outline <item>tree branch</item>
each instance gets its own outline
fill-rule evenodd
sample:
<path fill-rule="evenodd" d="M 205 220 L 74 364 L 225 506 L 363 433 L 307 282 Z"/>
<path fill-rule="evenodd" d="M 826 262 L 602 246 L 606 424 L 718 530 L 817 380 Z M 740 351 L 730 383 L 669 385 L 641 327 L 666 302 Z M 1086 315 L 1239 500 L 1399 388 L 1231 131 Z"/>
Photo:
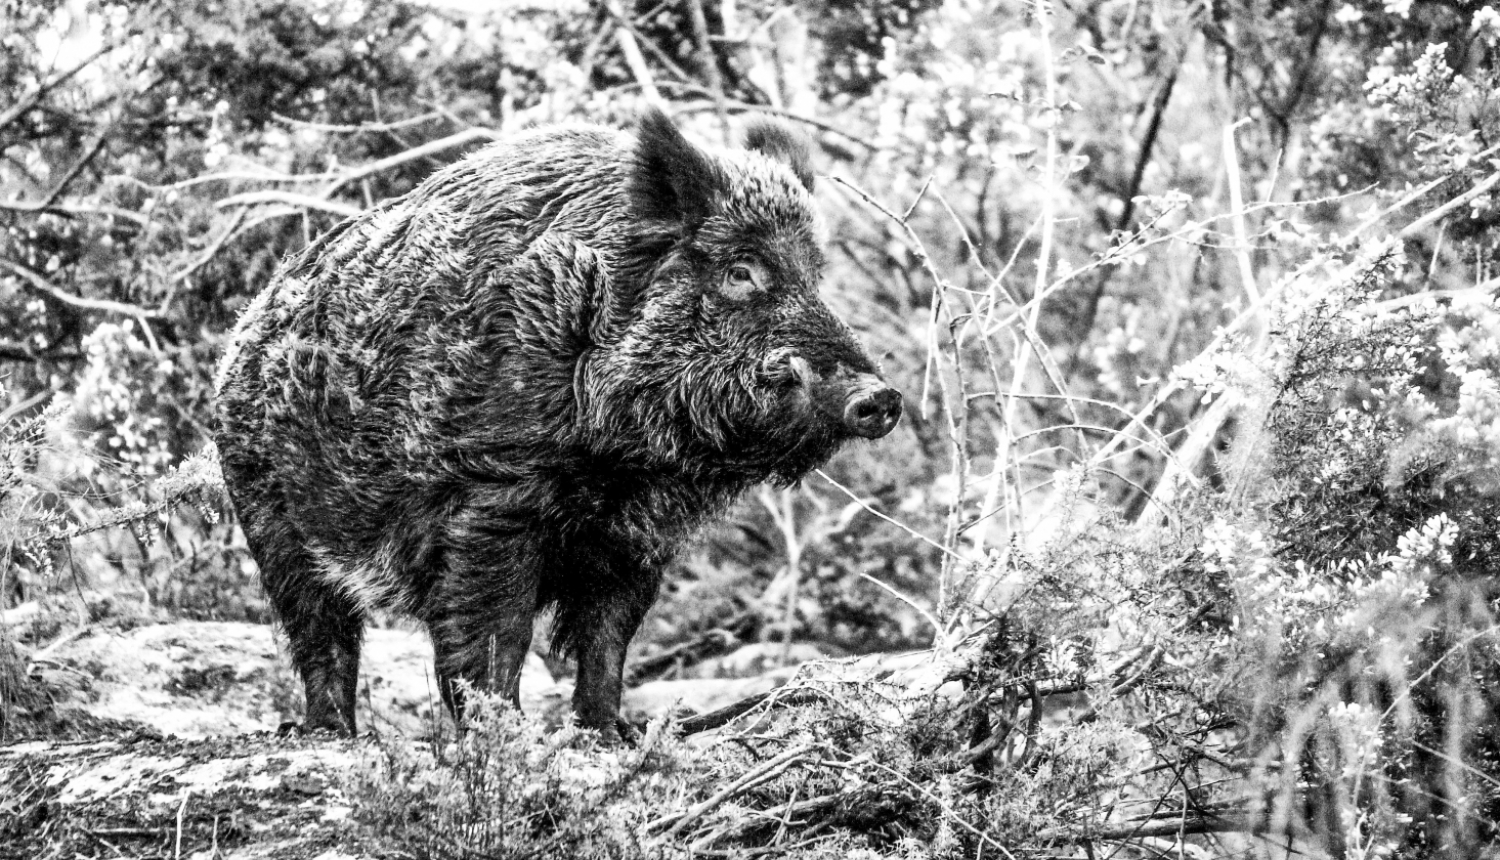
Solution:
<path fill-rule="evenodd" d="M 0 342 L 0 361 L 23 362 L 31 363 L 47 360 L 74 360 L 81 357 L 81 353 L 75 350 L 64 350 L 52 352 L 46 352 L 34 350 L 21 342 L 6 340 Z"/>
<path fill-rule="evenodd" d="M 79 309 L 124 315 L 140 319 L 163 319 L 164 315 L 157 311 L 149 310 L 135 305 L 103 299 L 95 299 L 78 296 L 65 292 L 40 274 L 30 268 L 6 259 L 0 258 L 0 269 L 5 269 L 16 275 L 26 284 L 35 290 L 49 296 L 62 303 Z"/>
<path fill-rule="evenodd" d="M 715 101 L 725 139 L 728 139 L 730 132 L 725 89 L 718 62 L 717 55 L 713 48 L 708 28 L 702 0 L 688 0 L 688 7 L 695 37 L 702 60 L 704 76 Z"/>
<path fill-rule="evenodd" d="M 268 190 L 241 193 L 222 199 L 215 204 L 216 208 L 223 209 L 238 206 L 250 206 L 268 203 L 280 203 L 302 208 L 326 212 L 346 217 L 356 217 L 364 211 L 360 208 L 326 199 L 322 197 L 291 192 Z"/>
<path fill-rule="evenodd" d="M 105 44 L 71 68 L 63 72 L 59 72 L 40 84 L 31 92 L 20 98 L 17 103 L 0 114 L 0 130 L 4 129 L 35 107 L 48 92 L 70 79 L 100 57 L 114 48 L 114 44 Z"/>
<path fill-rule="evenodd" d="M 321 191 L 322 196 L 326 198 L 345 185 L 376 173 L 440 152 L 479 141 L 493 141 L 499 137 L 498 133 L 489 129 L 475 127 L 414 147 L 403 152 L 366 164 L 338 177 Z"/>

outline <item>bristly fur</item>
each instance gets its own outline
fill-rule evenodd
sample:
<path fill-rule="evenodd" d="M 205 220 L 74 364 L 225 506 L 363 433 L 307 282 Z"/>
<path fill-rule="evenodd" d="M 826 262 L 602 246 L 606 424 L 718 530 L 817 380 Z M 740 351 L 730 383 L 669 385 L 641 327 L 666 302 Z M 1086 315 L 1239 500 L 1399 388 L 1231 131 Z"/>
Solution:
<path fill-rule="evenodd" d="M 583 724 L 614 732 L 625 651 L 676 548 L 756 481 L 796 481 L 853 436 L 844 413 L 850 399 L 884 387 L 853 335 L 816 297 L 822 264 L 806 157 L 787 134 L 758 126 L 760 153 L 708 153 L 687 141 L 664 114 L 651 112 L 633 136 L 586 125 L 554 127 L 518 134 L 437 173 L 414 191 L 333 229 L 289 261 L 242 316 L 220 370 L 218 442 L 227 484 L 308 694 L 308 726 L 353 731 L 353 697 L 364 618 L 373 608 L 403 610 L 424 620 L 432 634 L 444 702 L 461 714 L 456 680 L 506 692 L 514 700 L 536 613 L 555 608 L 555 646 L 580 661 L 575 707 Z M 742 289 L 746 265 L 762 273 L 754 291 Z M 741 287 L 722 289 L 733 269 Z"/>

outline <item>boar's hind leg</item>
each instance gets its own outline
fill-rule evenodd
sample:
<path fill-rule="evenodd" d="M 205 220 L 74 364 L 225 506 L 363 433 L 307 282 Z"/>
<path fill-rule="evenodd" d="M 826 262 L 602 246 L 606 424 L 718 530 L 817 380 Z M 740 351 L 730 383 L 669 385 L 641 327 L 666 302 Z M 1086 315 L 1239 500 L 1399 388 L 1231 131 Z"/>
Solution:
<path fill-rule="evenodd" d="M 653 567 L 640 567 L 616 560 L 609 575 L 596 576 L 578 593 L 559 596 L 554 646 L 567 650 L 576 660 L 578 669 L 574 698 L 575 715 L 580 725 L 600 731 L 607 744 L 631 738 L 635 731 L 619 717 L 626 651 L 648 609 L 655 600 L 661 579 L 661 571 Z"/>
<path fill-rule="evenodd" d="M 327 730 L 350 735 L 356 733 L 355 704 L 364 614 L 350 598 L 317 576 L 317 567 L 307 550 L 285 528 L 257 528 L 256 523 L 242 516 L 250 549 L 260 564 L 262 581 L 287 639 L 293 664 L 302 678 L 306 694 L 306 715 L 303 727 L 308 730 Z"/>
<path fill-rule="evenodd" d="M 478 517 L 461 514 L 451 523 L 444 572 L 429 598 L 423 615 L 433 641 L 439 685 L 445 706 L 461 725 L 465 713 L 461 681 L 478 690 L 498 692 L 519 709 L 519 685 L 521 672 L 531 645 L 533 621 L 537 611 L 537 571 L 541 564 L 536 538 L 522 531 L 507 531 L 502 521 L 485 523 Z"/>

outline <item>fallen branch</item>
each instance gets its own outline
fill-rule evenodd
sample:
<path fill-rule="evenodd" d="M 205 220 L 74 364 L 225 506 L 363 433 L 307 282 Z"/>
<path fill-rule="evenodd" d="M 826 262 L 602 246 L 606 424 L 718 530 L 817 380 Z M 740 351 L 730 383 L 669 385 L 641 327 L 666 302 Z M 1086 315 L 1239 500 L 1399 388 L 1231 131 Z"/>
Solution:
<path fill-rule="evenodd" d="M 764 762 L 759 766 L 747 772 L 729 786 L 685 812 L 672 814 L 656 820 L 647 825 L 648 832 L 661 833 L 667 838 L 674 838 L 704 816 L 737 795 L 767 781 L 774 779 L 799 762 L 808 758 L 809 754 L 822 751 L 822 744 L 809 744 L 788 750 Z"/>
<path fill-rule="evenodd" d="M 661 675 L 678 663 L 686 661 L 698 662 L 709 657 L 725 653 L 741 642 L 753 630 L 756 620 L 754 615 L 746 613 L 717 628 L 704 632 L 693 639 L 666 650 L 647 659 L 635 662 L 626 676 L 626 686 L 633 686 Z"/>
<path fill-rule="evenodd" d="M 689 850 L 693 853 L 702 853 L 716 843 L 742 838 L 757 829 L 775 824 L 794 824 L 793 819 L 819 813 L 828 813 L 828 817 L 819 819 L 813 826 L 819 828 L 834 826 L 856 826 L 862 829 L 871 829 L 893 818 L 892 801 L 905 800 L 904 796 L 879 788 L 863 788 L 832 793 L 804 800 L 788 802 L 769 809 L 757 811 L 756 817 L 735 822 L 719 828 L 693 843 Z"/>
<path fill-rule="evenodd" d="M 676 724 L 676 731 L 685 736 L 722 727 L 763 704 L 793 707 L 827 700 L 828 694 L 815 688 L 801 688 L 790 691 L 780 688 L 747 697 L 708 713 L 682 720 Z"/>
<path fill-rule="evenodd" d="M 1124 841 L 1167 836 L 1249 831 L 1255 826 L 1250 816 L 1242 812 L 1185 816 L 1180 811 L 1165 811 L 1144 822 L 1118 825 L 1098 830 L 1075 830 L 1067 828 L 1054 828 L 1039 832 L 1034 839 L 1040 842 L 1059 842 L 1086 843 L 1096 841 Z"/>

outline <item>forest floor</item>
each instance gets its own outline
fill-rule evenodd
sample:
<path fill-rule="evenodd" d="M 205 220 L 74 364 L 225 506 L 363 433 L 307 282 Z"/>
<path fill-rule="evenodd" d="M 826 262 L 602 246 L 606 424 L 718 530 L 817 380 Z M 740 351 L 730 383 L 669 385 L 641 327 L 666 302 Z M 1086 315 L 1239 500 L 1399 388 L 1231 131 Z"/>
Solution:
<path fill-rule="evenodd" d="M 360 689 L 362 737 L 350 740 L 285 731 L 300 705 L 300 690 L 270 626 L 235 622 L 178 621 L 121 629 L 87 625 L 57 636 L 45 647 L 19 656 L 32 696 L 11 702 L 9 738 L 38 738 L 0 746 L 0 860 L 93 857 L 265 857 L 296 858 L 361 856 L 362 837 L 349 819 L 354 804 L 345 793 L 351 773 L 378 755 L 389 741 L 425 744 L 449 732 L 431 683 L 431 646 L 423 633 L 399 629 L 368 630 Z M 745 677 L 650 681 L 629 691 L 624 712 L 642 721 L 666 713 L 702 712 L 775 688 L 792 676 L 796 667 L 780 667 Z M 542 659 L 533 653 L 522 679 L 523 710 L 557 726 L 568 718 L 571 682 L 555 680 Z M 761 667 L 757 654 L 725 656 L 722 667 Z"/>

